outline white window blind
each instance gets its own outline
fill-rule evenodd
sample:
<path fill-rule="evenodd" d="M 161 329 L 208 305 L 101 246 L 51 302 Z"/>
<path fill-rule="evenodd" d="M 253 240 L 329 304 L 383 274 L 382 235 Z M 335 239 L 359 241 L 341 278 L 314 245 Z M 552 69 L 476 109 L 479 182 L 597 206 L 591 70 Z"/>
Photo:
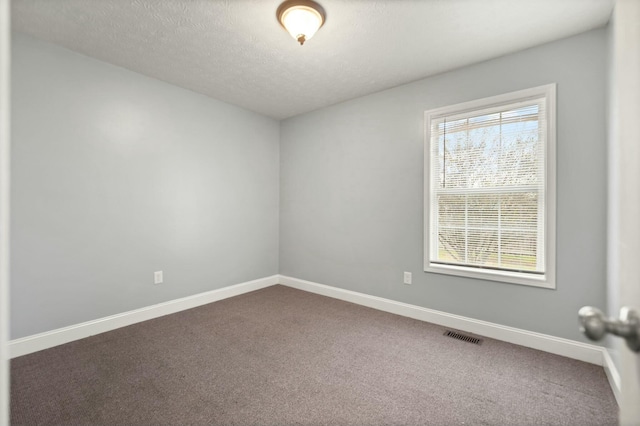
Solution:
<path fill-rule="evenodd" d="M 431 267 L 461 267 L 482 272 L 511 273 L 545 277 L 547 270 L 545 251 L 547 232 L 546 207 L 548 126 L 547 95 L 543 94 L 477 108 L 430 114 L 428 123 L 429 177 L 428 262 Z"/>

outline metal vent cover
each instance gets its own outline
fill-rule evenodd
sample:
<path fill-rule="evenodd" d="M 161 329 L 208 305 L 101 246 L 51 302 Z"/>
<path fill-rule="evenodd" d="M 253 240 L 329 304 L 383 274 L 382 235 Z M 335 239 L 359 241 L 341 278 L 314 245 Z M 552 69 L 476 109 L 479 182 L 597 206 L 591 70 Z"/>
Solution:
<path fill-rule="evenodd" d="M 454 331 L 447 330 L 444 334 L 444 336 L 450 337 L 456 339 L 471 343 L 478 345 L 480 345 L 481 344 L 483 340 L 479 338 L 474 337 L 467 335 Z"/>

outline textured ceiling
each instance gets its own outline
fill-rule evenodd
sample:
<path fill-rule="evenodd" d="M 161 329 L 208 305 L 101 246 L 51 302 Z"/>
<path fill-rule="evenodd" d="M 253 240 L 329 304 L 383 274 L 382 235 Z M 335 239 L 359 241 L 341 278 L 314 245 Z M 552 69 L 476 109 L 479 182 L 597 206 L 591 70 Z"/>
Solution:
<path fill-rule="evenodd" d="M 279 119 L 285 118 L 353 98 L 602 26 L 608 21 L 612 8 L 611 0 L 319 0 L 327 14 L 327 21 L 317 34 L 303 46 L 298 45 L 278 23 L 275 16 L 280 0 L 12 0 L 12 29 L 64 46 L 86 55 Z"/>

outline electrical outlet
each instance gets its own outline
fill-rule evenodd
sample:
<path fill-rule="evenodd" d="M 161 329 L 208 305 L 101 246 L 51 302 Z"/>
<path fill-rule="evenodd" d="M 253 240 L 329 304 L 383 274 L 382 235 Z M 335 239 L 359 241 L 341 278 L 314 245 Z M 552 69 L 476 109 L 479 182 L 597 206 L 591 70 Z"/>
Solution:
<path fill-rule="evenodd" d="M 163 283 L 163 271 L 158 271 L 154 272 L 154 284 L 159 284 Z"/>
<path fill-rule="evenodd" d="M 410 272 L 404 272 L 404 284 L 410 285 L 411 283 L 412 285 L 412 273 Z"/>

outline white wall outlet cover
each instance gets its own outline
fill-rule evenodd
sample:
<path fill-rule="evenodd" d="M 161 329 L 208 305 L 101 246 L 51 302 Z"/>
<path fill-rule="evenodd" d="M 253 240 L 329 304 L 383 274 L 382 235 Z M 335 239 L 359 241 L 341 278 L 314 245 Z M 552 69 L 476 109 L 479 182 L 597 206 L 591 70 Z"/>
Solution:
<path fill-rule="evenodd" d="M 412 273 L 408 272 L 404 272 L 404 284 L 412 284 Z"/>
<path fill-rule="evenodd" d="M 163 271 L 158 271 L 154 272 L 154 284 L 159 284 L 163 282 Z"/>

